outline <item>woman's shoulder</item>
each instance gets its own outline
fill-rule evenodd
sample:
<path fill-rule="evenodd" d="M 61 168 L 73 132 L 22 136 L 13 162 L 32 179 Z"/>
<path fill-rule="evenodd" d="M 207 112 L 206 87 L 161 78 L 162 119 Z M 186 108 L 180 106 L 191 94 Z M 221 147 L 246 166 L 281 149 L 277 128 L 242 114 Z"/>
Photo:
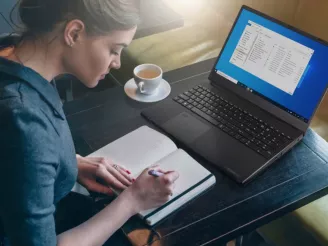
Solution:
<path fill-rule="evenodd" d="M 16 109 L 22 110 L 24 109 L 29 110 L 29 108 L 37 108 L 31 104 L 32 102 L 39 98 L 38 93 L 20 79 L 15 77 L 9 76 L 1 76 L 2 74 L 0 73 L 0 113 L 4 111 L 12 111 Z"/>
<path fill-rule="evenodd" d="M 0 113 L 2 110 L 2 112 L 10 110 L 22 108 L 23 104 L 23 100 L 22 95 L 20 92 L 22 86 L 19 80 L 15 79 L 5 78 L 7 79 L 1 79 L 0 77 Z"/>
<path fill-rule="evenodd" d="M 0 141 L 0 147 L 7 142 L 7 144 L 13 143 L 17 148 L 21 148 L 23 149 L 28 148 L 29 153 L 36 153 L 35 156 L 41 156 L 38 152 L 42 149 L 48 156 L 52 156 L 52 153 L 56 153 L 56 143 L 57 137 L 56 132 L 52 130 L 53 126 L 49 121 L 47 117 L 40 108 L 35 105 L 26 102 L 26 97 L 20 95 L 20 88 L 22 85 L 18 82 L 11 83 L 11 84 L 5 87 L 1 88 L 2 92 L 0 96 L 0 139 L 6 139 L 6 142 Z M 51 159 L 57 160 L 55 156 Z"/>
<path fill-rule="evenodd" d="M 0 80 L 0 117 L 2 122 L 6 122 L 10 124 L 13 124 L 18 121 L 29 121 L 43 118 L 43 115 L 39 108 L 31 104 L 31 100 L 29 99 L 30 95 L 25 91 L 24 87 L 27 87 L 20 80 L 16 79 L 7 79 L 5 80 Z"/>

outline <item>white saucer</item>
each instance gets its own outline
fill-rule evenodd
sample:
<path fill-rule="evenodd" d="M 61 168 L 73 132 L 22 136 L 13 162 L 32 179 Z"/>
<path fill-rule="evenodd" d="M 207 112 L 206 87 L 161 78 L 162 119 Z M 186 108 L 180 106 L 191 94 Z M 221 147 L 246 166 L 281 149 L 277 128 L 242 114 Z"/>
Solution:
<path fill-rule="evenodd" d="M 156 102 L 164 99 L 169 95 L 171 91 L 171 87 L 169 83 L 166 80 L 162 79 L 162 81 L 154 94 L 148 95 L 143 94 L 139 91 L 135 82 L 133 78 L 132 78 L 125 84 L 124 89 L 124 90 L 128 97 L 129 97 L 134 100 L 142 102 L 148 102 L 146 103 L 152 102 Z"/>

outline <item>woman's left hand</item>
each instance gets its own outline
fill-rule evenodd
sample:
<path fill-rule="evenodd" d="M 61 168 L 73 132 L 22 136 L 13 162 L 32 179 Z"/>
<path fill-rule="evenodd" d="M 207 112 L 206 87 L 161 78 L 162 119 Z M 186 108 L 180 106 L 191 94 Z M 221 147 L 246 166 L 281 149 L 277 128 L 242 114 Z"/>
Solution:
<path fill-rule="evenodd" d="M 95 192 L 110 195 L 114 194 L 110 188 L 113 188 L 117 190 L 123 190 L 130 186 L 134 180 L 129 174 L 131 173 L 120 166 L 115 164 L 110 160 L 100 157 L 82 157 L 76 154 L 78 166 L 78 182 L 86 188 L 87 190 Z"/>

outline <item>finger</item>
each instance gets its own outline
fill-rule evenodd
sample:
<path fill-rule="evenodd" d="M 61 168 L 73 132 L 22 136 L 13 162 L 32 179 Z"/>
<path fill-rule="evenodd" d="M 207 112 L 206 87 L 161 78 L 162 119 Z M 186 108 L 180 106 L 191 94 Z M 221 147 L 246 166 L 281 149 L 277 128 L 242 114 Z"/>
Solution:
<path fill-rule="evenodd" d="M 163 204 L 169 201 L 171 197 L 171 195 L 164 195 L 161 199 L 162 204 Z"/>
<path fill-rule="evenodd" d="M 110 196 L 112 196 L 114 194 L 112 190 L 108 187 L 105 186 L 98 183 L 94 183 L 90 189 L 92 191 L 98 193 L 104 194 Z"/>
<path fill-rule="evenodd" d="M 107 159 L 102 159 L 101 162 L 111 174 L 123 184 L 127 186 L 130 186 L 132 184 L 130 180 L 123 175 L 121 173 L 119 170 L 120 169 L 118 165 L 116 165 L 118 169 L 117 171 L 117 169 L 113 167 L 114 163 Z"/>
<path fill-rule="evenodd" d="M 107 163 L 109 164 L 113 164 L 113 161 L 111 159 L 104 157 L 87 157 L 91 160 L 97 163 L 103 163 L 103 164 Z"/>
<path fill-rule="evenodd" d="M 117 189 L 123 190 L 127 188 L 127 187 L 118 180 L 105 168 L 103 169 L 99 169 L 101 170 L 98 174 L 97 176 L 103 180 L 107 185 Z"/>
<path fill-rule="evenodd" d="M 165 184 L 171 184 L 175 182 L 179 177 L 179 176 L 178 172 L 174 171 L 172 172 L 170 172 L 162 176 L 161 177 Z"/>
<path fill-rule="evenodd" d="M 109 172 L 118 180 L 123 184 L 127 186 L 130 186 L 132 184 L 130 180 L 122 174 L 127 174 L 122 171 L 121 172 L 118 166 L 118 170 L 116 169 L 111 165 L 107 165 L 106 167 L 108 171 Z"/>
<path fill-rule="evenodd" d="M 132 172 L 124 167 L 125 166 L 118 165 L 120 169 L 127 173 L 129 176 L 131 173 Z"/>
<path fill-rule="evenodd" d="M 155 170 L 165 174 L 167 172 L 165 171 L 158 165 L 153 168 L 151 169 L 154 170 Z"/>
<path fill-rule="evenodd" d="M 132 182 L 133 178 L 132 176 L 127 173 L 123 168 L 122 170 L 119 166 L 119 171 L 121 174 L 122 175 L 130 182 Z"/>
<path fill-rule="evenodd" d="M 150 166 L 146 168 L 138 175 L 141 176 L 149 172 L 149 170 L 155 169 L 153 168 L 156 166 Z"/>
<path fill-rule="evenodd" d="M 176 186 L 174 183 L 168 187 L 167 192 L 166 194 L 172 196 L 174 192 L 175 186 Z"/>

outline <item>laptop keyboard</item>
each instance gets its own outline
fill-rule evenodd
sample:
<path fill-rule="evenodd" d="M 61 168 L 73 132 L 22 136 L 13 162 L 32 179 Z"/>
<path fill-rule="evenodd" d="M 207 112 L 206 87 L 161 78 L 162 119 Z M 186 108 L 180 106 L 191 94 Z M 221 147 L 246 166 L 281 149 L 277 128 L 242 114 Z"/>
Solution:
<path fill-rule="evenodd" d="M 174 98 L 173 100 L 195 113 L 240 142 L 252 149 L 266 158 L 270 158 L 291 140 L 291 137 L 287 135 L 260 119 L 228 101 L 224 98 L 209 90 L 209 89 L 202 86 L 198 86 Z"/>

